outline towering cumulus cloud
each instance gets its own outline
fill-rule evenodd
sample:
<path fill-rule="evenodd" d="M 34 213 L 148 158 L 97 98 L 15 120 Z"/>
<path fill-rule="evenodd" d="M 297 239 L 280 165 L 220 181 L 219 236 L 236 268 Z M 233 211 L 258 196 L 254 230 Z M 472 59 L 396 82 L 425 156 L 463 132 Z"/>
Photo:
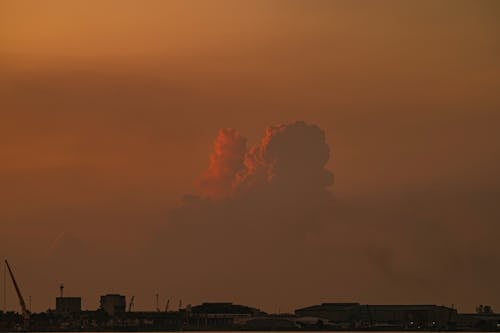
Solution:
<path fill-rule="evenodd" d="M 330 155 L 329 148 L 325 141 L 325 134 L 319 127 L 301 122 L 296 122 L 289 124 L 284 124 L 268 127 L 259 144 L 252 147 L 247 151 L 246 140 L 235 129 L 221 129 L 214 143 L 214 150 L 210 157 L 210 164 L 200 183 L 201 194 L 206 197 L 217 198 L 233 195 L 241 195 L 248 192 L 266 192 L 258 195 L 281 192 L 285 195 L 298 195 L 305 194 L 309 195 L 325 191 L 326 187 L 333 183 L 333 175 L 325 167 Z"/>
<path fill-rule="evenodd" d="M 233 192 L 233 184 L 235 177 L 244 167 L 243 163 L 246 150 L 246 139 L 241 136 L 236 130 L 229 128 L 219 130 L 218 135 L 214 142 L 214 150 L 211 155 L 209 168 L 200 181 L 200 189 L 203 195 L 210 197 L 225 197 L 229 195 Z"/>
<path fill-rule="evenodd" d="M 281 281 L 272 287 L 282 286 L 287 289 L 286 281 L 297 281 L 289 278 L 301 274 L 302 265 L 314 265 L 315 269 L 322 269 L 323 252 L 311 246 L 311 240 L 321 236 L 320 232 L 328 229 L 333 216 L 331 195 L 328 189 L 333 180 L 332 174 L 325 168 L 330 153 L 324 133 L 319 127 L 301 122 L 268 127 L 263 137 L 255 146 L 247 149 L 245 139 L 233 129 L 220 130 L 214 143 L 209 165 L 200 182 L 200 194 L 184 197 L 183 204 L 169 212 L 168 219 L 151 243 L 154 248 L 151 252 L 158 262 L 167 262 L 169 273 L 173 269 L 184 273 L 177 287 L 181 289 L 200 284 L 216 289 L 218 294 L 243 296 L 248 290 L 241 285 L 249 285 L 261 281 L 259 289 L 268 285 L 262 281 Z M 290 277 L 283 280 L 283 274 Z M 158 275 L 165 273 L 160 270 Z"/>
<path fill-rule="evenodd" d="M 333 183 L 333 175 L 324 167 L 329 158 L 329 148 L 325 141 L 325 134 L 319 127 L 301 122 L 297 122 L 290 124 L 285 124 L 269 127 L 260 143 L 250 149 L 245 158 L 245 171 L 239 175 L 239 184 L 252 187 L 258 184 L 264 184 L 296 193 L 305 193 L 321 191 Z"/>

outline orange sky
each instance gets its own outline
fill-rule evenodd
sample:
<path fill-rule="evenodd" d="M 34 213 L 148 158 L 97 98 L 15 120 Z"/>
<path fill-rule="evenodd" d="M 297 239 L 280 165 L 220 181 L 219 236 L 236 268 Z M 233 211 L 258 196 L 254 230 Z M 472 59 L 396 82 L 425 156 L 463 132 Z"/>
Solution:
<path fill-rule="evenodd" d="M 324 301 L 453 303 L 468 311 L 481 302 L 500 308 L 497 264 L 500 252 L 493 244 L 499 236 L 500 163 L 500 7 L 497 1 L 253 1 L 46 1 L 0 0 L 0 256 L 10 257 L 27 294 L 33 295 L 35 311 L 52 306 L 58 283 L 63 279 L 70 291 L 84 296 L 89 307 L 95 307 L 100 292 L 113 291 L 136 295 L 139 307 L 150 308 L 157 289 L 190 302 L 227 299 L 258 306 L 270 311 Z M 148 246 L 157 230 L 169 225 L 169 212 L 176 207 L 184 194 L 197 192 L 196 184 L 208 167 L 212 144 L 219 128 L 234 127 L 252 144 L 257 144 L 267 126 L 298 120 L 314 123 L 324 130 L 332 155 L 326 167 L 336 175 L 332 189 L 337 205 L 323 236 L 311 235 L 302 246 L 289 245 L 290 254 L 308 247 L 320 252 L 310 260 L 312 275 L 301 275 L 285 265 L 281 274 L 255 269 L 262 280 L 250 288 L 241 276 L 222 285 L 227 270 L 206 270 L 202 287 L 173 268 L 147 273 L 126 260 L 111 269 L 106 261 L 120 255 L 146 263 L 144 267 L 164 266 L 150 256 Z M 80 259 L 87 273 L 69 274 L 69 253 Z M 83 256 L 88 248 L 109 252 L 109 257 Z M 356 262 L 367 266 L 366 271 L 349 269 Z M 13 293 L 9 294 L 9 307 L 16 308 Z M 179 249 L 194 246 L 187 238 Z M 364 283 L 351 276 L 368 276 Z M 360 251 L 355 257 L 339 254 Z M 441 250 L 444 256 L 431 259 Z M 344 235 L 342 242 L 333 235 Z"/>

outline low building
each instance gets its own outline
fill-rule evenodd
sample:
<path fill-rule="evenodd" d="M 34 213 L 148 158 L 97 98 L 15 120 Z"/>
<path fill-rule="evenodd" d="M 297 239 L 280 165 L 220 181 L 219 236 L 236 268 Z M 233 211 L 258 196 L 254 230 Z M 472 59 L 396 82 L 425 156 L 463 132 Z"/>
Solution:
<path fill-rule="evenodd" d="M 348 322 L 354 319 L 358 313 L 360 305 L 359 303 L 323 303 L 321 304 L 295 310 L 295 314 L 300 317 L 313 317 L 324 318 L 329 320 L 333 322 Z"/>
<path fill-rule="evenodd" d="M 57 297 L 56 300 L 56 313 L 61 314 L 72 314 L 81 312 L 81 297 Z"/>
<path fill-rule="evenodd" d="M 126 308 L 126 301 L 125 296 L 116 294 L 108 294 L 100 297 L 100 308 L 105 311 L 108 315 L 113 316 L 118 315 L 116 314 L 124 313 Z"/>
<path fill-rule="evenodd" d="M 486 331 L 500 331 L 500 314 L 490 313 L 466 313 L 458 315 L 457 329 L 461 330 L 465 330 Z"/>
<path fill-rule="evenodd" d="M 189 326 L 194 329 L 215 328 L 234 327 L 232 328 L 243 326 L 251 317 L 265 315 L 265 313 L 257 309 L 241 305 L 234 304 L 229 302 L 216 302 L 214 303 L 205 303 L 195 306 L 189 308 Z"/>
<path fill-rule="evenodd" d="M 382 328 L 413 329 L 451 329 L 456 326 L 457 318 L 457 310 L 449 307 L 433 305 L 362 305 L 359 310 L 358 319 L 368 327 Z"/>
<path fill-rule="evenodd" d="M 330 324 L 337 325 L 351 329 L 401 329 L 446 329 L 455 328 L 457 321 L 457 310 L 443 306 L 429 305 L 362 305 L 358 303 L 323 303 L 323 304 L 308 307 L 296 310 L 295 314 L 300 317 L 315 317 L 327 319 Z"/>
<path fill-rule="evenodd" d="M 296 323 L 294 316 L 268 315 L 270 316 L 258 317 L 253 317 L 245 322 L 244 326 L 242 328 L 243 330 L 254 331 L 295 331 L 300 329 L 302 327 Z"/>

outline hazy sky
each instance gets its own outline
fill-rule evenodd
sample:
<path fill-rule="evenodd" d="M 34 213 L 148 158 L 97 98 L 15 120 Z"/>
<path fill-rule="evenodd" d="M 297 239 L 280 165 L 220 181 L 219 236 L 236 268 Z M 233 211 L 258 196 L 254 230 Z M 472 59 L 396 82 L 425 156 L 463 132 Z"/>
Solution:
<path fill-rule="evenodd" d="M 177 1 L 48 1 L 0 0 L 0 256 L 10 258 L 25 296 L 32 295 L 36 312 L 53 306 L 60 282 L 67 284 L 67 294 L 84 296 L 84 307 L 96 308 L 99 294 L 113 291 L 136 296 L 137 308 L 153 308 L 155 293 L 188 303 L 227 300 L 259 307 L 266 311 L 287 310 L 323 301 L 356 301 L 368 303 L 439 303 L 470 311 L 480 302 L 500 311 L 500 248 L 497 244 L 500 231 L 500 1 L 323 1 L 319 0 Z M 228 150 L 214 163 L 213 145 L 220 128 L 236 129 L 217 141 Z M 251 185 L 240 191 L 239 179 L 255 172 L 257 180 L 277 186 Z M 8 307 L 17 310 L 16 298 L 9 283 Z M 254 159 L 247 158 L 252 146 L 264 155 Z M 334 176 L 333 186 L 326 178 L 330 171 Z M 265 130 L 283 123 L 281 130 Z M 278 158 L 277 168 L 269 159 Z"/>

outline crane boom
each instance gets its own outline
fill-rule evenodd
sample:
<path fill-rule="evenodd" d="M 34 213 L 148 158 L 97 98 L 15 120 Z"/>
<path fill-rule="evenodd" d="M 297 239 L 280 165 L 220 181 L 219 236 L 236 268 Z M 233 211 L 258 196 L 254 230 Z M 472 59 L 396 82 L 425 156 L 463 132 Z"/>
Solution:
<path fill-rule="evenodd" d="M 27 310 L 25 302 L 19 287 L 16 281 L 13 273 L 9 264 L 7 260 L 5 258 L 5 263 L 10 275 L 12 281 L 16 291 L 19 301 L 22 311 L 23 317 L 28 319 L 29 315 L 29 311 Z"/>

